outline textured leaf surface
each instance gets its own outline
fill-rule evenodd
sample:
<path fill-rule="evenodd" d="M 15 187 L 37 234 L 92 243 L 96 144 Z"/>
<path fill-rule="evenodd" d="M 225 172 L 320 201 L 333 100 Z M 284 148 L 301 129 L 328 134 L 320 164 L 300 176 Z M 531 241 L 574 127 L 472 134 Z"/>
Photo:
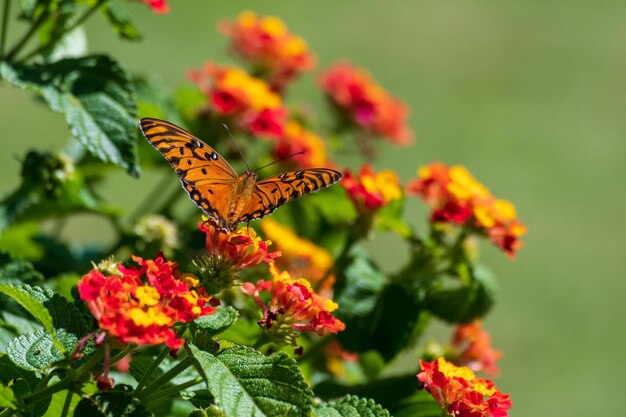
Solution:
<path fill-rule="evenodd" d="M 43 371 L 49 368 L 53 364 L 64 359 L 63 354 L 54 344 L 52 336 L 42 329 L 37 331 L 17 337 L 7 344 L 7 354 L 14 363 L 24 369 L 32 371 Z M 75 335 L 61 331 L 56 335 L 62 346 L 64 351 L 70 350 L 75 346 L 78 341 Z"/>
<path fill-rule="evenodd" d="M 33 90 L 39 93 L 53 110 L 64 115 L 72 133 L 91 153 L 102 160 L 120 165 L 133 175 L 138 173 L 136 142 L 137 137 L 136 110 L 134 94 L 128 73 L 109 57 L 100 55 L 78 58 L 70 58 L 49 64 L 38 64 L 29 66 L 19 65 L 10 66 L 5 63 L 0 64 L 0 76 L 20 88 Z"/>
<path fill-rule="evenodd" d="M 0 292 L 10 297 L 18 303 L 35 318 L 38 322 L 42 324 L 45 330 L 50 334 L 56 334 L 52 317 L 48 311 L 44 306 L 44 302 L 52 298 L 52 291 L 39 287 L 32 287 L 28 285 L 9 285 L 0 283 Z"/>
<path fill-rule="evenodd" d="M 390 417 L 389 412 L 370 399 L 365 399 L 349 395 L 338 400 L 315 407 L 314 414 L 317 417 Z"/>
<path fill-rule="evenodd" d="M 191 344 L 190 350 L 206 380 L 209 389 L 223 413 L 228 417 L 265 416 L 310 416 L 312 394 L 301 374 L 298 365 L 284 353 L 280 352 L 267 357 L 251 348 L 240 346 L 226 348 L 216 355 L 202 351 Z"/>
<path fill-rule="evenodd" d="M 237 310 L 227 305 L 226 307 L 219 309 L 216 313 L 198 318 L 194 322 L 204 333 L 210 336 L 213 336 L 222 332 L 229 328 L 234 323 L 238 316 Z"/>

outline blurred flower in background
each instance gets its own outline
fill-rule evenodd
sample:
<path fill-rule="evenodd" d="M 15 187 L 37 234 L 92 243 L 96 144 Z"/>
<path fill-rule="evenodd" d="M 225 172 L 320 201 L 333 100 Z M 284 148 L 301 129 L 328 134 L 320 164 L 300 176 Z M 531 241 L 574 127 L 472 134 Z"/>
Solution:
<path fill-rule="evenodd" d="M 233 22 L 223 21 L 218 25 L 218 29 L 230 38 L 230 48 L 233 53 L 252 66 L 252 73 L 266 80 L 275 90 L 280 91 L 291 81 L 301 73 L 309 71 L 315 67 L 316 59 L 309 49 L 306 42 L 300 37 L 290 33 L 282 20 L 274 16 L 260 16 L 251 11 L 244 11 Z"/>
<path fill-rule="evenodd" d="M 341 61 L 322 72 L 319 78 L 319 84 L 327 96 L 347 122 L 361 129 L 368 135 L 381 137 L 392 143 L 405 146 L 412 143 L 413 135 L 411 130 L 406 124 L 408 109 L 406 105 L 394 97 L 375 81 L 366 70 L 355 67 L 347 61 Z"/>
<path fill-rule="evenodd" d="M 455 352 L 454 363 L 460 366 L 465 366 L 475 372 L 483 372 L 492 376 L 496 376 L 500 373 L 496 361 L 502 357 L 502 352 L 493 348 L 489 334 L 482 326 L 482 321 L 478 320 L 471 323 L 460 325 L 455 328 L 452 339 L 452 346 Z"/>
<path fill-rule="evenodd" d="M 319 167 L 332 167 L 327 154 L 325 141 L 319 136 L 313 132 L 305 129 L 299 122 L 291 120 L 285 126 L 283 134 L 276 140 L 274 148 L 274 154 L 276 158 L 280 160 L 296 153 L 302 152 L 301 154 L 295 155 L 287 160 L 286 163 L 299 169 L 303 169 Z"/>
<path fill-rule="evenodd" d="M 169 10 L 169 6 L 166 1 L 167 0 L 142 0 L 143 2 L 144 3 L 148 5 L 155 13 L 161 14 L 168 13 L 170 9 Z"/>
<path fill-rule="evenodd" d="M 387 169 L 375 172 L 370 164 L 363 164 L 360 169 L 358 175 L 353 174 L 351 170 L 346 170 L 341 184 L 345 189 L 357 208 L 362 213 L 371 213 L 395 200 L 400 200 L 402 197 L 402 189 L 399 178 L 394 171 Z"/>

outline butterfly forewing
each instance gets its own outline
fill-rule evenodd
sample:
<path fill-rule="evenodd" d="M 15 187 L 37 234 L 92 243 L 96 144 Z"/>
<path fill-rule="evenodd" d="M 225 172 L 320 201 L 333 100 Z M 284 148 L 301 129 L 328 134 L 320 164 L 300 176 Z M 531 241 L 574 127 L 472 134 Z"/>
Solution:
<path fill-rule="evenodd" d="M 220 156 L 214 149 L 199 139 L 178 126 L 162 120 L 149 118 L 142 118 L 140 124 L 142 132 L 155 149 L 159 151 L 176 171 L 185 189 L 193 201 L 211 218 L 217 221 L 221 226 L 223 217 L 221 213 L 225 212 L 233 188 L 237 180 L 237 174 L 227 161 Z"/>
<path fill-rule="evenodd" d="M 335 170 L 324 168 L 316 168 L 304 170 L 289 172 L 267 178 L 259 182 L 252 194 L 252 198 L 244 208 L 240 221 L 245 222 L 261 218 L 271 213 L 277 208 L 286 203 L 296 198 L 332 185 L 342 178 L 342 174 Z"/>

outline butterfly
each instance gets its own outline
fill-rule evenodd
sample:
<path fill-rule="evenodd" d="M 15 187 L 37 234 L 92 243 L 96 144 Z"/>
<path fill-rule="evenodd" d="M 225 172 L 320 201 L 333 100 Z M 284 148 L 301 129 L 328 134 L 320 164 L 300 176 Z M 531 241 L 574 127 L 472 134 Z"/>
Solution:
<path fill-rule="evenodd" d="M 236 229 L 239 223 L 259 219 L 273 212 L 282 205 L 296 198 L 329 186 L 339 181 L 343 177 L 340 172 L 326 168 L 316 168 L 282 173 L 259 181 L 256 172 L 249 169 L 239 176 L 228 162 L 211 147 L 187 131 L 167 121 L 151 118 L 141 118 L 140 125 L 143 134 L 153 147 L 161 153 L 174 169 L 179 177 L 183 187 L 194 202 L 215 223 L 217 228 L 228 231 Z"/>

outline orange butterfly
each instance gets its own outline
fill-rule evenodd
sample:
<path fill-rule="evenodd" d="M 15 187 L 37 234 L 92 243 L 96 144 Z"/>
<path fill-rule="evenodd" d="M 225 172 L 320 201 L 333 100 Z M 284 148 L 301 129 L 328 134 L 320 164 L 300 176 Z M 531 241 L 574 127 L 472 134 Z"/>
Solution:
<path fill-rule="evenodd" d="M 180 127 L 162 120 L 151 118 L 143 118 L 140 122 L 141 130 L 147 139 L 167 160 L 177 173 L 184 188 L 192 199 L 210 219 L 214 220 L 218 228 L 229 231 L 236 229 L 239 223 L 259 219 L 271 213 L 280 206 L 302 195 L 330 186 L 342 178 L 342 173 L 331 169 L 319 168 L 288 172 L 257 181 L 257 174 L 251 169 L 239 175 L 226 160 L 211 147 Z"/>

